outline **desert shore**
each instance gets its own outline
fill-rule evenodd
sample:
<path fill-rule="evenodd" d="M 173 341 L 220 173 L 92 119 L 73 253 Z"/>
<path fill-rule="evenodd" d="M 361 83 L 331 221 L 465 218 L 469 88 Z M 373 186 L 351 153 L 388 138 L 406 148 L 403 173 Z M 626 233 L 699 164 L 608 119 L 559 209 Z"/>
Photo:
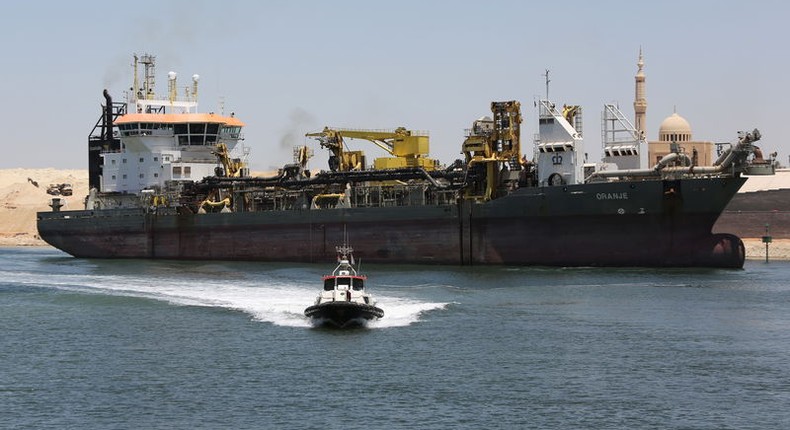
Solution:
<path fill-rule="evenodd" d="M 49 168 L 43 169 L 0 169 L 0 195 L 4 197 L 0 212 L 0 247 L 25 246 L 49 246 L 37 236 L 36 221 L 36 213 L 40 211 L 50 211 L 49 204 L 53 196 L 46 193 L 47 187 L 51 184 L 70 183 L 73 188 L 73 196 L 60 196 L 65 202 L 64 210 L 82 208 L 84 198 L 88 192 L 88 170 L 69 170 Z M 790 239 L 774 239 L 769 246 L 769 260 L 790 260 Z M 747 259 L 765 260 L 765 245 L 760 238 L 744 238 Z"/>
<path fill-rule="evenodd" d="M 2 205 L 0 209 L 0 246 L 49 246 L 37 236 L 36 219 L 36 212 L 51 210 L 49 205 L 53 197 L 61 197 L 65 205 L 63 209 L 79 209 L 83 207 L 84 198 L 88 192 L 88 170 L 68 170 L 48 168 L 44 169 L 19 169 L 0 169 L 0 196 L 2 196 Z M 56 196 L 48 194 L 46 190 L 50 184 L 61 184 L 67 183 L 72 185 L 73 192 L 72 196 Z"/>

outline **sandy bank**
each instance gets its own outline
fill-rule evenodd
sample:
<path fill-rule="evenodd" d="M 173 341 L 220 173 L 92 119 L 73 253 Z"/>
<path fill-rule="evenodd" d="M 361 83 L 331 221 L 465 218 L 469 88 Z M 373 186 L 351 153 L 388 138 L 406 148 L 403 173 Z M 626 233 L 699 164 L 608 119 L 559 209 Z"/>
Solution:
<path fill-rule="evenodd" d="M 26 246 L 47 245 L 37 236 L 36 221 L 36 212 L 50 210 L 49 204 L 54 196 L 46 193 L 47 187 L 51 184 L 70 183 L 74 191 L 72 196 L 60 196 L 65 203 L 64 209 L 79 209 L 83 207 L 83 200 L 88 191 L 88 170 L 68 170 L 48 168 L 44 169 L 19 169 L 0 169 L 0 197 L 2 201 L 0 208 L 0 246 Z"/>

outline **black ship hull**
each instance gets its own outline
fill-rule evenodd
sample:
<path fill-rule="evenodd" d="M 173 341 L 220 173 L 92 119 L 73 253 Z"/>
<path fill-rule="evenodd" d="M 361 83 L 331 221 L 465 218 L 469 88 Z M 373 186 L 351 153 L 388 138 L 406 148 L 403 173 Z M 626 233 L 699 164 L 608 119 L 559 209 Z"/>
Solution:
<path fill-rule="evenodd" d="M 84 211 L 43 212 L 37 214 L 40 237 L 53 246 L 77 257 L 102 258 L 142 258 L 303 262 L 324 262 L 333 257 L 335 244 L 343 240 L 343 231 L 348 231 L 354 242 L 357 256 L 374 263 L 427 263 L 461 265 L 490 264 L 568 266 L 717 267 L 741 268 L 745 257 L 743 243 L 738 237 L 728 234 L 712 234 L 712 226 L 746 178 L 717 178 L 628 181 L 549 187 L 521 188 L 501 198 L 482 203 L 460 200 L 454 204 L 381 207 L 364 207 L 196 214 L 178 212 L 173 208 L 151 211 L 143 209 L 115 209 Z"/>
<path fill-rule="evenodd" d="M 353 327 L 364 325 L 368 321 L 383 317 L 384 313 L 380 308 L 366 304 L 351 302 L 336 301 L 312 306 L 308 307 L 305 311 L 305 315 L 313 320 L 316 325 L 329 326 L 340 328 Z"/>

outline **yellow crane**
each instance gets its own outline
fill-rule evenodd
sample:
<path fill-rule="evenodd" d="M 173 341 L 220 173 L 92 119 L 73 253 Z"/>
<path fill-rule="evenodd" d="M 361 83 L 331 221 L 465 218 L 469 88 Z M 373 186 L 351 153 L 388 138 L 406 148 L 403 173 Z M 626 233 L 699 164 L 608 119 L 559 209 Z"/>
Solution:
<path fill-rule="evenodd" d="M 436 168 L 437 162 L 427 157 L 429 150 L 429 138 L 427 134 L 413 131 L 400 127 L 393 130 L 373 130 L 334 128 L 326 127 L 320 132 L 306 134 L 306 136 L 316 138 L 322 147 L 329 149 L 332 154 L 330 158 L 330 168 L 334 171 L 341 171 L 360 170 L 364 169 L 365 157 L 363 151 L 346 151 L 344 138 L 367 140 L 375 144 L 393 157 L 381 157 L 374 160 L 374 169 L 392 169 L 410 167 L 421 167 L 431 171 Z"/>
<path fill-rule="evenodd" d="M 516 183 L 521 169 L 520 156 L 520 124 L 522 120 L 519 101 L 507 101 L 505 102 L 492 102 L 491 107 L 493 118 L 485 117 L 475 121 L 462 146 L 462 151 L 465 155 L 468 168 L 480 172 L 474 184 L 467 188 L 466 197 L 472 199 L 487 201 L 498 196 L 498 188 L 508 186 Z"/>
<path fill-rule="evenodd" d="M 216 145 L 216 149 L 211 152 L 217 157 L 224 170 L 224 176 L 229 177 L 239 177 L 241 174 L 242 168 L 245 167 L 245 163 L 238 159 L 232 159 L 230 156 L 230 152 L 226 144 L 221 142 Z"/>

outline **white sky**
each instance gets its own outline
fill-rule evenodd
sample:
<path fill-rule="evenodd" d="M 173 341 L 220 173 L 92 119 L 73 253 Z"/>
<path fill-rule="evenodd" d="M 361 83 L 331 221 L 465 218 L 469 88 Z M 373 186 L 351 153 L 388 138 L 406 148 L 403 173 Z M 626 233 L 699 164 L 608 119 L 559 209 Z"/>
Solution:
<path fill-rule="evenodd" d="M 432 156 L 447 164 L 458 158 L 464 130 L 476 118 L 488 114 L 491 100 L 519 100 L 523 107 L 522 152 L 531 155 L 536 122 L 533 100 L 545 96 L 544 70 L 551 69 L 550 98 L 557 104 L 582 104 L 586 147 L 592 161 L 600 158 L 600 119 L 603 103 L 617 102 L 629 118 L 633 118 L 634 80 L 638 50 L 643 48 L 647 81 L 648 139 L 655 140 L 660 122 L 675 110 L 691 123 L 694 140 L 733 141 L 738 130 L 761 129 L 763 151 L 779 151 L 780 162 L 788 164 L 790 146 L 781 133 L 790 92 L 788 43 L 790 39 L 790 3 L 779 1 L 577 1 L 543 2 L 513 1 L 240 1 L 86 1 L 62 2 L 33 0 L 5 2 L 0 19 L 2 114 L 4 130 L 0 168 L 29 167 L 87 168 L 87 137 L 99 117 L 104 87 L 119 101 L 131 83 L 132 54 L 149 53 L 157 57 L 157 91 L 165 95 L 167 71 L 179 72 L 179 86 L 187 85 L 192 74 L 200 74 L 200 111 L 217 111 L 222 97 L 226 113 L 233 111 L 244 123 L 252 170 L 267 170 L 292 161 L 292 145 L 310 143 L 319 154 L 317 143 L 302 136 L 327 126 L 362 128 L 404 128 L 430 131 Z M 371 144 L 355 141 L 372 159 L 385 154 Z M 327 168 L 318 156 L 310 167 Z"/>

